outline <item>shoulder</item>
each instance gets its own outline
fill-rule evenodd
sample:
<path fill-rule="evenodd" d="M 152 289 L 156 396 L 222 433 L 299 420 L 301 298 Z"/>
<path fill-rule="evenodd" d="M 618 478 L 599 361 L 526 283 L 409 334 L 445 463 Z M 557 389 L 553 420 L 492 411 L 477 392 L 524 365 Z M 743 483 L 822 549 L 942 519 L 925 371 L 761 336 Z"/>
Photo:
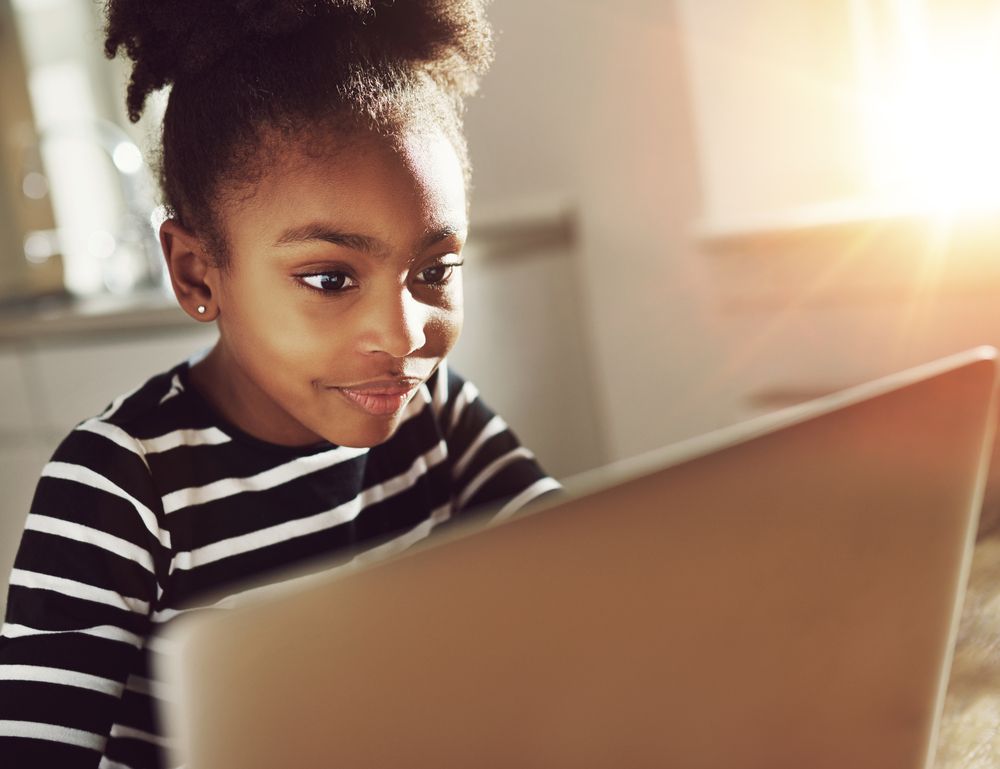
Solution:
<path fill-rule="evenodd" d="M 155 428 L 155 424 L 162 420 L 163 412 L 172 410 L 169 405 L 176 397 L 184 395 L 186 389 L 185 382 L 188 364 L 184 362 L 166 371 L 152 377 L 138 387 L 115 398 L 100 414 L 82 423 L 80 427 L 93 425 L 98 423 L 112 425 L 139 438 L 146 433 Z"/>
<path fill-rule="evenodd" d="M 480 393 L 476 386 L 465 378 L 449 365 L 447 361 L 443 361 L 427 383 L 429 390 L 432 409 L 445 435 L 449 435 L 467 413 L 470 406 L 485 407 L 480 400 Z"/>
<path fill-rule="evenodd" d="M 102 413 L 79 424 L 70 435 L 70 439 L 85 434 L 97 435 L 142 457 L 185 443 L 219 442 L 219 428 L 215 415 L 204 407 L 199 397 L 191 390 L 188 377 L 189 365 L 186 361 L 169 370 L 154 376 L 138 387 L 114 399 Z"/>
<path fill-rule="evenodd" d="M 432 379 L 428 381 L 433 407 L 448 448 L 456 508 L 460 510 L 490 506 L 506 511 L 517 510 L 536 498 L 560 486 L 540 468 L 533 453 L 521 443 L 506 421 L 484 402 L 477 387 L 443 363 Z"/>
<path fill-rule="evenodd" d="M 180 389 L 179 376 L 184 364 L 154 376 L 138 387 L 115 398 L 99 415 L 81 421 L 63 441 L 56 453 L 57 458 L 73 452 L 72 445 L 81 441 L 88 442 L 90 436 L 95 436 L 103 443 L 109 442 L 137 454 L 143 454 L 142 436 L 149 431 L 150 423 L 156 420 L 164 404 Z"/>
<path fill-rule="evenodd" d="M 114 399 L 103 412 L 78 424 L 61 442 L 43 471 L 43 479 L 59 479 L 148 503 L 157 498 L 147 455 L 155 452 L 164 438 L 191 424 L 190 409 L 184 406 L 184 363 L 151 378 L 137 388 Z"/>
<path fill-rule="evenodd" d="M 165 525 L 160 496 L 147 458 L 148 438 L 158 431 L 156 424 L 175 390 L 175 378 L 180 366 L 152 378 L 134 390 L 117 398 L 99 415 L 81 422 L 63 439 L 42 471 L 35 493 L 26 527 L 34 532 L 56 535 L 61 543 L 66 539 L 86 542 L 108 554 L 125 556 L 151 572 L 154 568 L 152 554 L 170 548 L 170 538 Z"/>

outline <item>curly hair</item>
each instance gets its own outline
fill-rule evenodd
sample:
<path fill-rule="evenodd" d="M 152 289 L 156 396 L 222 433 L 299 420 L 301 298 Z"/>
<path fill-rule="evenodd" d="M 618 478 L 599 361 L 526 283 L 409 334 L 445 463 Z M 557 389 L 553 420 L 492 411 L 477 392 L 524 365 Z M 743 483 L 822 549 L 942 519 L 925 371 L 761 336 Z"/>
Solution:
<path fill-rule="evenodd" d="M 436 125 L 449 136 L 468 174 L 468 157 L 462 130 L 463 100 L 474 92 L 492 57 L 492 37 L 481 0 L 107 0 L 105 54 L 112 59 L 122 48 L 134 64 L 125 99 L 131 121 L 139 120 L 150 92 L 171 87 L 162 128 L 159 174 L 165 205 L 172 216 L 207 240 L 217 260 L 227 261 L 226 238 L 218 220 L 218 204 L 255 182 L 283 141 L 333 127 L 346 134 L 362 128 L 391 136 L 405 125 Z"/>

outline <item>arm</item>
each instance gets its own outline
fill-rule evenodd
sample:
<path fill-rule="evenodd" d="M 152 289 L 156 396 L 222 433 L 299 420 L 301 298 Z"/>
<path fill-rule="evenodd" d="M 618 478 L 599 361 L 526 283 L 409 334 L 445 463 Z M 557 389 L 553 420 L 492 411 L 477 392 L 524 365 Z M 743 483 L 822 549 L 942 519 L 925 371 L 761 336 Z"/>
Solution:
<path fill-rule="evenodd" d="M 95 423 L 103 435 L 87 429 L 88 422 L 76 430 L 62 444 L 40 479 L 11 577 L 6 620 L 0 633 L 0 767 L 96 767 L 104 750 L 127 679 L 147 633 L 149 610 L 157 594 L 157 561 L 163 562 L 164 542 L 154 505 L 158 505 L 146 464 L 134 441 L 105 423 Z"/>
<path fill-rule="evenodd" d="M 433 400 L 452 461 L 452 478 L 456 511 L 461 512 L 482 507 L 498 508 L 497 518 L 508 517 L 545 494 L 560 489 L 560 485 L 542 470 L 531 451 L 521 445 L 506 423 L 483 402 L 476 387 L 442 364 L 433 387 Z"/>

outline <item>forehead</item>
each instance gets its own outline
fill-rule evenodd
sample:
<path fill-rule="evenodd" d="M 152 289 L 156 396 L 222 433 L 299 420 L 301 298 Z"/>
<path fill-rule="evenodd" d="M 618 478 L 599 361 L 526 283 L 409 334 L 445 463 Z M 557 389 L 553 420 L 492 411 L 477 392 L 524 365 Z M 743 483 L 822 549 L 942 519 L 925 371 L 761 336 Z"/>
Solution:
<path fill-rule="evenodd" d="M 314 135 L 270 143 L 268 160 L 253 185 L 237 203 L 223 206 L 226 229 L 230 239 L 238 242 L 246 237 L 263 238 L 301 223 L 328 222 L 387 240 L 418 235 L 423 231 L 450 225 L 462 231 L 466 225 L 465 177 L 457 152 L 442 132 L 412 130 L 391 138 L 367 132 Z"/>

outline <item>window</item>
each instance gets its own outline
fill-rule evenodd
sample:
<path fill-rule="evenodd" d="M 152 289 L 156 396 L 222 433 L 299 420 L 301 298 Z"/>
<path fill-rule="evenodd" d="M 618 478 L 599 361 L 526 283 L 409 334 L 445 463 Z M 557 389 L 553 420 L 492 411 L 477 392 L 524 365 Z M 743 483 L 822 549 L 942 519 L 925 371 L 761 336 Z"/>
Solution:
<path fill-rule="evenodd" d="M 863 217 L 866 210 L 927 211 L 930 207 L 960 209 L 1000 205 L 1000 1 L 985 0 L 678 0 L 684 30 L 703 186 L 703 215 L 708 232 L 751 230 L 762 221 L 777 229 L 782 221 L 808 221 L 807 210 L 816 218 Z"/>
<path fill-rule="evenodd" d="M 124 293 L 156 283 L 160 272 L 157 239 L 149 220 L 155 204 L 154 185 L 135 137 L 122 114 L 123 70 L 119 62 L 108 62 L 103 58 L 100 5 L 89 0 L 13 0 L 12 4 L 27 67 L 27 86 L 36 129 L 24 137 L 18 174 L 22 181 L 22 193 L 27 197 L 49 198 L 57 227 L 24 231 L 24 254 L 27 262 L 42 262 L 59 253 L 62 257 L 65 287 L 73 294 Z"/>

